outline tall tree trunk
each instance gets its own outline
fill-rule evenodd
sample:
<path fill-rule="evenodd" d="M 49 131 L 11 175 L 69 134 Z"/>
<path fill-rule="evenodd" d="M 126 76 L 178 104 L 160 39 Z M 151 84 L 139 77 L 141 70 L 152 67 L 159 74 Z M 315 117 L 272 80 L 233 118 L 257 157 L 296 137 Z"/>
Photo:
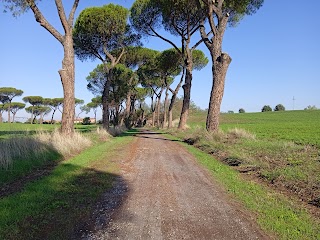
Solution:
<path fill-rule="evenodd" d="M 39 119 L 41 125 L 42 123 L 43 125 L 43 114 L 45 113 L 41 113 L 40 116 L 40 121 Z"/>
<path fill-rule="evenodd" d="M 54 115 L 56 111 L 56 109 L 54 109 L 52 115 L 51 120 L 51 124 L 53 124 L 53 121 Z"/>
<path fill-rule="evenodd" d="M 126 101 L 125 117 L 126 118 L 128 118 L 130 114 L 131 102 L 131 92 L 130 90 L 127 94 Z"/>
<path fill-rule="evenodd" d="M 11 123 L 11 119 L 10 115 L 11 111 L 11 102 L 10 100 L 8 107 L 8 123 Z"/>
<path fill-rule="evenodd" d="M 126 118 L 128 118 L 130 116 L 131 110 L 131 98 L 132 92 L 130 89 L 127 94 L 126 101 L 125 117 Z M 132 76 L 129 80 L 129 83 L 128 83 L 130 87 L 132 84 L 133 78 Z"/>
<path fill-rule="evenodd" d="M 97 119 L 96 114 L 97 116 L 97 110 L 94 110 L 94 114 L 95 122 L 95 126 L 97 123 Z"/>
<path fill-rule="evenodd" d="M 177 94 L 175 93 L 173 93 L 171 99 L 168 111 L 168 128 L 172 128 L 172 121 L 173 119 L 172 112 L 174 104 L 174 103 L 176 99 Z"/>
<path fill-rule="evenodd" d="M 115 114 L 114 125 L 118 126 L 119 124 L 119 109 L 120 109 L 118 104 L 116 104 L 115 109 Z"/>
<path fill-rule="evenodd" d="M 219 126 L 219 122 L 220 108 L 224 92 L 225 79 L 227 71 L 232 59 L 227 53 L 221 53 L 220 49 L 215 51 L 211 51 L 212 60 L 213 66 L 212 65 L 213 81 L 212 89 L 211 91 L 208 111 L 206 123 L 206 129 L 211 132 L 218 131 Z"/>
<path fill-rule="evenodd" d="M 72 34 L 72 27 L 70 27 L 70 30 L 66 33 L 64 42 L 63 46 L 64 50 L 64 57 L 62 63 L 62 68 L 59 72 L 63 88 L 64 97 L 63 104 L 62 122 L 61 127 L 61 133 L 65 135 L 72 135 L 74 132 L 74 127 L 75 105 L 75 92 L 74 88 L 75 82 L 75 73 L 74 56 L 74 52 Z"/>
<path fill-rule="evenodd" d="M 188 117 L 190 104 L 191 92 L 192 74 L 192 66 L 189 65 L 186 69 L 185 83 L 182 88 L 183 88 L 184 92 L 184 97 L 183 102 L 178 129 L 185 130 Z"/>
<path fill-rule="evenodd" d="M 31 124 L 33 124 L 33 120 L 31 119 L 33 119 L 34 109 L 35 106 L 32 106 L 31 118 L 30 119 Z"/>
<path fill-rule="evenodd" d="M 168 128 L 172 128 L 172 112 L 173 108 L 176 98 L 176 97 L 184 79 L 185 73 L 185 68 L 183 68 L 182 74 L 180 80 L 180 81 L 176 88 L 172 93 L 172 95 L 168 111 Z"/>
<path fill-rule="evenodd" d="M 151 99 L 151 104 L 152 118 L 152 127 L 154 127 L 155 123 L 155 113 L 154 98 L 152 94 Z"/>
<path fill-rule="evenodd" d="M 102 114 L 102 122 L 104 130 L 109 128 L 109 106 L 108 99 L 109 87 L 105 86 L 104 91 L 103 89 L 102 100 L 102 107 L 103 105 Z M 107 82 L 106 85 L 108 85 Z"/>
<path fill-rule="evenodd" d="M 15 117 L 16 113 L 13 113 L 12 120 L 13 123 L 15 121 Z"/>
<path fill-rule="evenodd" d="M 4 122 L 3 121 L 2 112 L 0 112 L 0 123 Z"/>
<path fill-rule="evenodd" d="M 160 109 L 161 103 L 161 99 L 162 93 L 164 89 L 163 87 L 162 87 L 159 94 L 157 96 L 157 106 L 156 104 L 157 108 L 157 127 L 158 127 L 162 126 L 160 124 L 160 115 L 161 111 Z"/>
<path fill-rule="evenodd" d="M 165 96 L 164 106 L 164 110 L 163 119 L 162 128 L 164 128 L 165 124 L 167 121 L 167 112 L 168 98 L 169 92 L 168 94 L 169 89 L 169 85 L 166 89 Z"/>

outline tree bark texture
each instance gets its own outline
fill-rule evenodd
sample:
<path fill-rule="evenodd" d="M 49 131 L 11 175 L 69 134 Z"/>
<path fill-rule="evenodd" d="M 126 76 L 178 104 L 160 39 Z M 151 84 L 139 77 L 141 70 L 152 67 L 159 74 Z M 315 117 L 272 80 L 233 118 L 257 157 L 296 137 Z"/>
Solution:
<path fill-rule="evenodd" d="M 185 130 L 189 113 L 190 102 L 191 94 L 192 76 L 192 66 L 189 65 L 186 69 L 185 84 L 183 85 L 184 95 L 183 103 L 179 122 L 178 129 Z"/>
<path fill-rule="evenodd" d="M 108 100 L 109 96 L 109 89 L 110 85 L 108 79 L 107 81 L 104 88 L 102 96 L 102 105 L 103 109 L 102 114 L 102 120 L 103 128 L 105 129 L 109 129 L 109 104 Z"/>
<path fill-rule="evenodd" d="M 63 88 L 63 92 L 64 96 L 63 105 L 62 121 L 61 128 L 61 133 L 67 135 L 72 135 L 74 131 L 74 127 L 75 105 L 75 92 L 74 88 L 75 80 L 74 52 L 72 34 L 72 28 L 66 33 L 64 42 L 63 46 L 64 50 L 64 57 L 62 63 L 62 68 L 59 72 Z"/>
<path fill-rule="evenodd" d="M 11 100 L 9 103 L 8 111 L 7 109 L 8 113 L 8 123 L 11 123 L 11 115 L 10 117 L 11 109 Z"/>
<path fill-rule="evenodd" d="M 169 92 L 168 94 L 169 88 L 168 86 L 166 89 L 165 95 L 164 106 L 163 118 L 162 127 L 163 129 L 167 121 L 167 110 L 168 100 Z"/>
<path fill-rule="evenodd" d="M 172 93 L 172 95 L 170 103 L 168 110 L 168 128 L 172 128 L 172 119 L 173 121 L 172 112 L 173 108 L 176 98 L 177 95 L 183 82 L 185 74 L 185 68 L 183 68 L 182 74 L 180 80 L 180 81 L 173 92 L 170 88 L 170 90 Z"/>
<path fill-rule="evenodd" d="M 162 87 L 158 95 L 157 96 L 157 127 L 160 127 L 161 126 L 160 121 L 160 116 L 161 110 L 160 108 L 161 104 L 161 100 L 162 94 L 164 90 L 164 88 Z"/>
<path fill-rule="evenodd" d="M 213 80 L 212 88 L 210 96 L 209 106 L 208 111 L 206 123 L 206 129 L 211 132 L 218 131 L 219 127 L 220 108 L 224 92 L 224 88 L 226 75 L 229 65 L 232 59 L 227 53 L 222 53 L 219 55 L 212 52 L 212 60 L 213 64 L 212 68 Z"/>

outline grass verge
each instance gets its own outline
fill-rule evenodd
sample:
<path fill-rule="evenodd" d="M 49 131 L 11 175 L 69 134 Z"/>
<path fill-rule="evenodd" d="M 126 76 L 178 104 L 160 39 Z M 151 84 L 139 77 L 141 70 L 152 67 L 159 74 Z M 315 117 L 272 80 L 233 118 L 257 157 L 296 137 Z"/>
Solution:
<path fill-rule="evenodd" d="M 56 163 L 64 158 L 68 158 L 77 154 L 91 145 L 91 141 L 82 134 L 76 132 L 72 137 L 67 137 L 56 131 L 50 132 L 38 132 L 37 134 L 32 136 L 11 138 L 1 141 L 0 142 L 0 187 L 12 181 L 24 176 L 37 169 L 45 167 L 49 165 L 55 165 Z"/>
<path fill-rule="evenodd" d="M 275 189 L 284 190 L 307 203 L 320 207 L 320 154 L 319 150 L 315 147 L 295 144 L 294 143 L 275 139 L 272 141 L 262 138 L 258 138 L 254 134 L 242 129 L 229 129 L 225 131 L 220 131 L 216 133 L 210 133 L 200 126 L 186 131 L 169 130 L 171 134 L 196 147 L 207 153 L 211 154 L 221 161 L 226 163 L 241 172 L 264 181 L 264 182 L 272 185 Z M 315 214 L 320 214 L 315 210 Z"/>
<path fill-rule="evenodd" d="M 319 221 L 308 214 L 304 209 L 299 207 L 284 196 L 254 182 L 243 179 L 237 171 L 215 159 L 210 155 L 192 146 L 182 143 L 181 143 L 194 155 L 199 162 L 211 172 L 213 176 L 233 197 L 241 202 L 247 209 L 256 214 L 259 225 L 268 232 L 276 235 L 278 239 L 320 239 L 320 221 Z M 168 136 L 170 139 L 177 139 L 174 137 Z"/>
<path fill-rule="evenodd" d="M 0 239 L 71 239 L 78 227 L 78 223 L 85 219 L 89 218 L 96 202 L 103 192 L 110 188 L 112 183 L 113 178 L 117 175 L 117 166 L 113 161 L 114 157 L 118 157 L 123 147 L 131 142 L 133 138 L 129 137 L 123 137 L 97 144 L 84 151 L 79 155 L 67 161 L 60 162 L 50 175 L 40 180 L 34 182 L 28 183 L 23 191 L 0 199 Z"/>

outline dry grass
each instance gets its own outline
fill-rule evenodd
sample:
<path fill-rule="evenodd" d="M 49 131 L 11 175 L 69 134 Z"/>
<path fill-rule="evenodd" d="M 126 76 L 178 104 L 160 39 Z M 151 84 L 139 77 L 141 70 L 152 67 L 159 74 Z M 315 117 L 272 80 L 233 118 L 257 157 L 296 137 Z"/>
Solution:
<path fill-rule="evenodd" d="M 44 146 L 43 144 L 39 144 L 39 141 L 37 141 L 32 137 L 27 137 L 23 138 L 12 138 L 4 141 L 0 141 L 0 169 L 9 169 L 12 164 L 14 159 L 19 159 L 28 158 L 31 156 L 36 156 L 34 157 L 40 156 L 44 154 L 49 151 L 49 150 L 48 146 Z"/>
<path fill-rule="evenodd" d="M 111 138 L 113 136 L 111 135 L 110 134 L 110 133 L 104 129 L 99 127 L 97 127 L 96 132 L 99 138 L 99 140 L 104 141 L 105 141 Z"/>
<path fill-rule="evenodd" d="M 232 128 L 227 131 L 228 135 L 231 136 L 235 137 L 237 139 L 244 139 L 255 140 L 256 138 L 257 137 L 253 134 L 243 129 L 236 128 Z"/>
<path fill-rule="evenodd" d="M 73 137 L 67 137 L 63 135 L 56 129 L 56 130 L 51 133 L 41 132 L 40 132 L 34 137 L 41 142 L 46 145 L 49 145 L 59 153 L 66 158 L 74 155 L 80 152 L 91 145 L 91 141 L 87 138 L 82 135 L 82 134 L 76 132 L 71 136 Z"/>
<path fill-rule="evenodd" d="M 56 130 L 51 133 L 45 132 L 38 132 L 36 135 L 16 138 L 12 138 L 0 141 L 0 169 L 9 170 L 12 166 L 14 161 L 31 161 L 36 158 L 37 159 L 41 159 L 46 160 L 48 154 L 54 152 L 61 155 L 62 157 L 66 158 L 76 154 L 91 145 L 91 141 L 79 133 L 74 133 L 73 137 L 67 137 L 60 134 L 58 130 Z"/>

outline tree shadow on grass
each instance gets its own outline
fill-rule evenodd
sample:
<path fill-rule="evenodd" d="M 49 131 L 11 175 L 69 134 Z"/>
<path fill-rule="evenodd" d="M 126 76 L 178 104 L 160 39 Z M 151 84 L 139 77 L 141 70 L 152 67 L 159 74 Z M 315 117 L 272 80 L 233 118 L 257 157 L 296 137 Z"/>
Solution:
<path fill-rule="evenodd" d="M 0 198 L 14 192 L 18 192 L 28 182 L 41 178 L 41 177 L 49 174 L 53 168 L 63 157 L 53 146 L 40 141 L 35 138 L 29 137 L 22 138 L 16 137 L 0 141 Z"/>
<path fill-rule="evenodd" d="M 125 182 L 120 176 L 107 172 L 98 171 L 91 168 L 85 168 L 69 163 L 63 163 L 53 170 L 51 175 L 45 177 L 38 181 L 32 182 L 27 184 L 22 192 L 0 199 L 0 239 L 79 239 L 87 232 L 94 231 L 97 219 L 100 225 L 106 226 L 110 219 L 111 213 L 121 206 L 122 200 L 127 191 Z M 111 189 L 117 189 L 114 191 L 106 191 Z"/>

